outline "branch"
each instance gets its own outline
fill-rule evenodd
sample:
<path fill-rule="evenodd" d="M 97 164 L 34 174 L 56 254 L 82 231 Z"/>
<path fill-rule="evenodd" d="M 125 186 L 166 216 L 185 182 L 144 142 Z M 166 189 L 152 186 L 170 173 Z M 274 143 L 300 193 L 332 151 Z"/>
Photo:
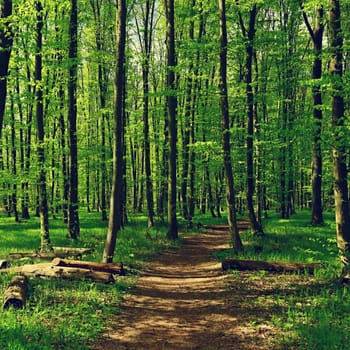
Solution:
<path fill-rule="evenodd" d="M 303 17 L 305 24 L 314 43 L 315 43 L 315 35 L 313 30 L 311 26 L 306 13 L 304 9 L 304 6 L 302 0 L 299 1 L 299 2 Z"/>

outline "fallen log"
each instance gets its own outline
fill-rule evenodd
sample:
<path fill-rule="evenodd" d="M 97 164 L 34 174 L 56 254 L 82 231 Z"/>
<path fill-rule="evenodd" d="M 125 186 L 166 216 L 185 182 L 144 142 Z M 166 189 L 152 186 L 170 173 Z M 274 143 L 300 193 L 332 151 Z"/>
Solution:
<path fill-rule="evenodd" d="M 26 276 L 14 276 L 11 281 L 8 287 L 4 293 L 4 301 L 3 308 L 6 309 L 10 308 L 11 306 L 16 309 L 23 308 L 25 303 L 27 294 L 28 286 L 28 280 Z"/>
<path fill-rule="evenodd" d="M 94 250 L 93 248 L 89 248 L 71 247 L 60 247 L 54 246 L 53 248 L 53 252 L 57 255 L 60 254 L 71 254 L 72 256 L 75 255 L 85 255 L 92 254 Z"/>
<path fill-rule="evenodd" d="M 48 264 L 43 264 L 25 265 L 21 267 L 20 273 L 25 276 L 44 277 L 54 278 L 69 279 L 90 279 L 96 282 L 111 283 L 115 281 L 113 275 L 113 274 L 105 272 L 95 271 L 90 270 L 81 268 L 67 267 L 56 266 L 52 266 L 49 262 Z"/>
<path fill-rule="evenodd" d="M 52 262 L 52 266 L 73 267 L 79 268 L 86 269 L 93 271 L 107 272 L 108 273 L 117 274 L 122 276 L 126 275 L 122 263 L 105 263 L 93 262 L 77 260 L 66 260 L 58 258 L 54 258 Z"/>
<path fill-rule="evenodd" d="M 0 260 L 0 269 L 4 269 L 8 268 L 8 261 L 6 260 Z"/>
<path fill-rule="evenodd" d="M 74 258 L 78 258 L 82 256 L 82 253 L 78 252 L 76 252 L 70 251 L 72 252 L 65 251 L 67 252 L 61 251 L 55 251 L 52 253 L 37 253 L 25 252 L 13 253 L 9 253 L 7 257 L 8 260 L 18 260 L 26 258 L 34 259 L 47 260 L 51 260 L 57 257 L 62 258 L 67 258 L 71 257 Z"/>
<path fill-rule="evenodd" d="M 57 256 L 56 255 L 52 253 L 41 253 L 23 252 L 14 253 L 9 253 L 7 257 L 8 260 L 17 260 L 26 258 L 39 259 L 45 259 L 50 260 L 48 259 L 52 259 Z"/>
<path fill-rule="evenodd" d="M 288 273 L 293 272 L 307 272 L 310 274 L 314 274 L 314 269 L 323 267 L 322 263 L 296 263 L 276 262 L 272 262 L 249 260 L 245 260 L 227 259 L 222 262 L 222 270 L 225 271 L 232 269 L 242 271 L 256 271 L 263 270 L 273 272 L 284 272 Z"/>

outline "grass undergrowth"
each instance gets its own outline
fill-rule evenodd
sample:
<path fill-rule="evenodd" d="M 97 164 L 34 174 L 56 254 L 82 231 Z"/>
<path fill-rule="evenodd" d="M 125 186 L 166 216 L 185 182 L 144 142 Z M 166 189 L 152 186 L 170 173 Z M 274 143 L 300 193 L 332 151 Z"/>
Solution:
<path fill-rule="evenodd" d="M 121 295 L 129 290 L 136 280 L 135 275 L 119 278 L 115 284 L 105 285 L 87 280 L 83 281 L 31 278 L 29 296 L 24 310 L 10 310 L 4 311 L 0 306 L 0 349 L 5 350 L 40 349 L 70 349 L 75 350 L 88 349 L 90 344 L 100 335 L 110 315 L 116 312 Z M 161 250 L 176 245 L 165 240 L 166 232 L 166 227 L 161 225 L 157 226 L 147 233 L 146 218 L 140 216 L 130 217 L 130 222 L 120 233 L 117 243 L 117 251 L 114 261 L 122 262 L 133 269 L 138 268 Z M 107 223 L 101 221 L 100 213 L 88 213 L 81 211 L 80 215 L 81 227 L 81 237 L 76 243 L 66 238 L 66 228 L 60 219 L 50 220 L 50 233 L 53 246 L 85 247 L 94 248 L 94 254 L 84 257 L 84 260 L 101 261 L 103 248 L 107 230 Z M 32 252 L 39 247 L 40 242 L 38 218 L 34 218 L 20 223 L 15 223 L 12 218 L 0 217 L 0 238 L 2 243 L 0 247 L 0 259 L 4 259 L 9 252 Z M 0 294 L 3 294 L 12 276 L 7 274 L 0 274 Z"/>
<path fill-rule="evenodd" d="M 272 289 L 267 293 L 262 292 L 261 299 L 252 302 L 267 305 L 273 310 L 270 323 L 282 330 L 277 348 L 285 350 L 295 349 L 302 350 L 350 350 L 350 291 L 348 286 L 339 283 L 340 267 L 337 250 L 334 217 L 332 213 L 325 213 L 325 225 L 315 227 L 310 225 L 310 211 L 303 211 L 287 220 L 280 219 L 277 214 L 269 214 L 269 218 L 264 221 L 265 236 L 258 237 L 246 232 L 242 233 L 242 239 L 245 247 L 244 252 L 240 254 L 238 258 L 268 261 L 297 262 L 320 262 L 324 264 L 324 268 L 315 271 L 315 276 L 296 275 L 283 278 L 279 276 L 278 286 L 272 284 Z M 278 277 L 266 277 L 269 273 L 256 272 L 251 274 L 252 278 L 258 278 L 263 279 L 264 283 L 269 284 L 269 280 Z M 220 260 L 233 257 L 231 248 L 217 253 L 216 257 Z M 239 279 L 239 273 L 233 272 L 234 276 Z"/>

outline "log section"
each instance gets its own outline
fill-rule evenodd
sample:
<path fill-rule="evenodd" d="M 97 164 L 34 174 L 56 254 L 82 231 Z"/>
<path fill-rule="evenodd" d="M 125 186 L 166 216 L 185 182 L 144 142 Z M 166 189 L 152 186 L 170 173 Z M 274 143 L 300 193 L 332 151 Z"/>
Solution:
<path fill-rule="evenodd" d="M 95 271 L 90 270 L 81 268 L 67 267 L 53 266 L 49 263 L 50 264 L 43 264 L 25 265 L 21 267 L 21 274 L 26 276 L 43 277 L 55 278 L 68 279 L 90 279 L 97 282 L 108 283 L 112 283 L 115 281 L 113 275 L 113 274 L 105 272 Z"/>
<path fill-rule="evenodd" d="M 320 263 L 296 263 L 274 262 L 259 261 L 249 260 L 245 260 L 227 259 L 222 262 L 222 268 L 224 272 L 231 269 L 235 270 L 244 271 L 254 271 L 263 270 L 273 272 L 289 272 L 287 273 L 296 272 L 307 272 L 310 274 L 314 273 L 315 268 L 320 268 L 324 266 Z"/>
<path fill-rule="evenodd" d="M 107 272 L 108 273 L 117 274 L 123 276 L 125 275 L 125 270 L 124 272 L 123 264 L 119 263 L 102 263 L 85 261 L 77 260 L 66 260 L 58 258 L 56 258 L 51 262 L 52 266 L 56 266 L 71 267 L 87 269 L 93 271 Z"/>
<path fill-rule="evenodd" d="M 15 308 L 15 309 L 19 309 L 24 307 L 26 299 L 28 287 L 28 280 L 26 276 L 14 276 L 11 281 L 8 287 L 5 291 L 4 296 L 4 301 L 3 308 L 6 309 L 10 308 L 11 306 Z"/>

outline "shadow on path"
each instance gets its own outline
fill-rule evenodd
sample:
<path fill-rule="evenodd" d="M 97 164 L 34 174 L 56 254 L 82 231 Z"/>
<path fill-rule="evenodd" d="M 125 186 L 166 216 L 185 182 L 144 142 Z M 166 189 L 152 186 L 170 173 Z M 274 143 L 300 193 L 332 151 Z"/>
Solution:
<path fill-rule="evenodd" d="M 258 307 L 249 302 L 259 297 L 259 288 L 251 289 L 249 283 L 235 285 L 232 281 L 232 275 L 222 273 L 220 264 L 213 257 L 214 252 L 228 247 L 229 235 L 227 228 L 216 226 L 203 234 L 185 237 L 183 245 L 177 251 L 167 251 L 161 254 L 145 268 L 131 294 L 124 297 L 118 314 L 114 316 L 104 335 L 92 348 L 96 350 L 146 349 L 151 350 L 165 349 L 170 350 L 185 350 L 189 349 L 208 350 L 212 349 L 229 350 L 274 349 L 268 338 L 276 332 L 269 326 L 257 328 L 253 322 L 258 317 L 269 319 L 271 315 L 266 305 Z M 243 223 L 239 226 L 242 231 L 247 228 Z"/>

